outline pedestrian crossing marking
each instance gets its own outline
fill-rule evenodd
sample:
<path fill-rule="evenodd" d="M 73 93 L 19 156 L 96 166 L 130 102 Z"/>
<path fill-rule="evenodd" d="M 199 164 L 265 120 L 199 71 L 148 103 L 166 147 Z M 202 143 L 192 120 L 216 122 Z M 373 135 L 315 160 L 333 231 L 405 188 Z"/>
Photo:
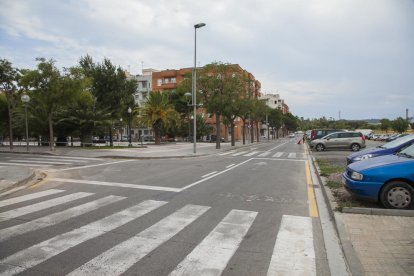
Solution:
<path fill-rule="evenodd" d="M 267 276 L 280 275 L 316 275 L 315 253 L 313 243 L 312 219 L 309 217 L 302 217 L 286 215 L 283 215 L 282 220 L 276 241 Z"/>
<path fill-rule="evenodd" d="M 272 156 L 275 157 L 277 158 L 280 157 L 285 153 L 281 152 L 278 152 Z"/>
<path fill-rule="evenodd" d="M 252 156 L 260 152 L 256 151 L 253 151 L 253 152 L 243 155 L 243 156 L 247 157 Z"/>
<path fill-rule="evenodd" d="M 5 200 L 0 201 L 0 207 L 2 207 L 30 200 L 35 199 L 46 196 L 51 195 L 58 193 L 64 192 L 64 190 L 52 189 L 48 189 L 50 190 L 47 190 L 22 196 L 12 198 Z"/>
<path fill-rule="evenodd" d="M 163 219 L 140 233 L 112 248 L 83 265 L 67 275 L 73 276 L 76 275 L 119 275 L 123 273 L 145 256 L 159 246 L 171 238 L 207 211 L 211 207 L 192 205 L 188 205 Z"/>
<path fill-rule="evenodd" d="M 147 200 L 137 205 L 133 206 L 94 222 L 47 240 L 20 251 L 1 260 L 0 261 L 0 275 L 14 275 L 20 273 L 45 261 L 56 255 L 61 253 L 86 241 L 98 237 L 144 215 L 166 204 L 167 202 L 161 201 Z"/>
<path fill-rule="evenodd" d="M 296 153 L 289 153 L 288 158 L 296 158 Z"/>
<path fill-rule="evenodd" d="M 28 160 L 32 160 L 47 161 L 58 161 L 56 162 L 63 161 L 72 161 L 73 164 L 73 162 L 80 163 L 86 163 L 90 161 L 84 160 L 69 159 L 55 158 L 31 158 Z"/>
<path fill-rule="evenodd" d="M 177 267 L 170 275 L 172 276 L 185 275 L 220 275 L 225 268 L 229 260 L 233 256 L 254 220 L 257 214 L 257 212 L 238 210 L 232 210 L 213 230 Z"/>
<path fill-rule="evenodd" d="M 50 165 L 33 164 L 20 163 L 12 162 L 0 162 L 0 165 L 11 166 L 22 166 L 29 167 L 27 166 L 34 167 L 50 167 Z"/>
<path fill-rule="evenodd" d="M 32 231 L 37 230 L 49 226 L 57 224 L 75 217 L 97 209 L 105 206 L 119 201 L 126 198 L 124 197 L 111 195 L 106 197 L 83 204 L 66 210 L 49 215 L 30 221 L 0 230 L 0 241 L 6 240 L 13 237 Z"/>
<path fill-rule="evenodd" d="M 238 152 L 234 154 L 231 155 L 233 156 L 238 156 L 246 153 L 249 151 L 240 151 L 242 152 Z"/>
<path fill-rule="evenodd" d="M 20 160 L 14 159 L 16 160 L 11 160 L 9 161 L 15 162 L 26 163 L 43 164 L 47 164 L 62 165 L 66 165 L 73 164 L 70 162 L 61 162 L 45 161 L 28 160 Z"/>
<path fill-rule="evenodd" d="M 223 156 L 235 153 L 237 151 L 232 150 L 234 151 L 230 151 L 218 154 L 221 156 Z"/>
<path fill-rule="evenodd" d="M 78 193 L 71 194 L 64 196 L 52 199 L 34 204 L 7 211 L 0 213 L 0 222 L 8 220 L 25 215 L 46 209 L 52 207 L 62 204 L 77 200 L 78 199 L 93 195 L 93 193 L 78 192 Z"/>
<path fill-rule="evenodd" d="M 258 157 L 265 157 L 271 154 L 271 152 L 267 151 L 268 152 L 264 152 L 258 155 Z"/>

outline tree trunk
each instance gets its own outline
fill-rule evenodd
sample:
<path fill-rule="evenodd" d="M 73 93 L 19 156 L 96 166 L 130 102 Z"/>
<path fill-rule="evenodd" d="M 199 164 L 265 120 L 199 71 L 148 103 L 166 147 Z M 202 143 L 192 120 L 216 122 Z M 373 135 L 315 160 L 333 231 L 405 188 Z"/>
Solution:
<path fill-rule="evenodd" d="M 245 140 L 246 130 L 246 123 L 244 119 L 243 122 L 242 134 L 243 138 L 243 145 L 245 145 L 245 142 L 246 138 Z"/>
<path fill-rule="evenodd" d="M 113 137 L 112 132 L 112 122 L 109 128 L 109 137 L 110 147 L 113 147 L 113 139 L 112 135 Z"/>
<path fill-rule="evenodd" d="M 11 107 L 10 100 L 8 100 L 8 106 L 9 122 L 9 142 L 10 150 L 13 150 L 13 137 L 12 120 L 12 112 Z"/>
<path fill-rule="evenodd" d="M 49 131 L 49 142 L 50 150 L 53 151 L 54 151 L 55 147 L 54 149 L 54 141 L 53 126 L 52 115 L 51 111 L 48 115 Z"/>
<path fill-rule="evenodd" d="M 156 122 L 153 126 L 155 137 L 155 143 L 156 145 L 160 145 L 161 143 L 161 124 L 158 122 Z"/>
<path fill-rule="evenodd" d="M 253 121 L 250 120 L 249 125 L 250 125 L 250 129 L 251 139 L 250 139 L 252 144 L 253 142 L 254 144 L 254 128 Z"/>
<path fill-rule="evenodd" d="M 256 124 L 256 137 L 257 135 L 256 139 L 257 137 L 257 142 L 259 142 L 260 134 L 259 126 L 259 122 L 256 122 L 255 126 Z"/>
<path fill-rule="evenodd" d="M 233 120 L 230 124 L 231 130 L 231 146 L 235 146 L 235 134 L 234 132 L 235 128 Z"/>
<path fill-rule="evenodd" d="M 220 112 L 217 112 L 215 113 L 216 117 L 216 149 L 220 149 L 221 136 L 220 121 Z"/>

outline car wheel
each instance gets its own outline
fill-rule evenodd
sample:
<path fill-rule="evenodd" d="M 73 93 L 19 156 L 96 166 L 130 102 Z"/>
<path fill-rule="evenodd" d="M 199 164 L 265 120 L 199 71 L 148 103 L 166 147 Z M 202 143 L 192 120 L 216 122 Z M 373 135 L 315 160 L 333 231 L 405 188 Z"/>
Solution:
<path fill-rule="evenodd" d="M 380 197 L 381 202 L 386 208 L 399 209 L 411 209 L 414 205 L 414 188 L 406 182 L 398 181 L 392 181 L 384 186 L 381 192 Z"/>
<path fill-rule="evenodd" d="M 360 150 L 361 146 L 360 148 L 360 145 L 356 144 L 352 144 L 351 146 L 351 150 L 355 152 Z"/>
<path fill-rule="evenodd" d="M 324 145 L 320 144 L 317 144 L 315 147 L 316 150 L 319 151 L 323 151 L 325 149 Z"/>

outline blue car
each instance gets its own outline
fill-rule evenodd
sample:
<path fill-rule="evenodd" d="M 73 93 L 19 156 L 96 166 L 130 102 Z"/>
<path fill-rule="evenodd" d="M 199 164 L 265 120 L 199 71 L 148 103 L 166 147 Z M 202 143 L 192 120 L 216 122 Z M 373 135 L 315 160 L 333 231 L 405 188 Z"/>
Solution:
<path fill-rule="evenodd" d="M 407 135 L 390 142 L 378 147 L 365 149 L 361 151 L 350 154 L 347 158 L 347 165 L 358 161 L 369 159 L 375 157 L 386 155 L 394 154 L 414 144 L 414 134 L 410 134 L 412 135 Z"/>
<path fill-rule="evenodd" d="M 414 145 L 411 146 L 393 155 L 387 155 L 366 160 L 362 162 L 356 162 L 348 165 L 342 176 L 342 181 L 345 188 L 354 196 L 370 200 L 380 202 L 385 208 L 404 209 L 413 209 L 414 205 Z"/>

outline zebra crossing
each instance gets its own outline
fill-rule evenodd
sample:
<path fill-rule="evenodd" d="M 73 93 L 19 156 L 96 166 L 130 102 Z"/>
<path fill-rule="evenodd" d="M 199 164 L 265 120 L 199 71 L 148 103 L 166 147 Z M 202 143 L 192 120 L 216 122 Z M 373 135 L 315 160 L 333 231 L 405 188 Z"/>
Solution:
<path fill-rule="evenodd" d="M 234 150 L 232 151 L 225 152 L 217 154 L 220 156 L 235 157 L 240 156 L 258 158 L 277 158 L 298 159 L 306 159 L 306 155 L 304 153 L 288 152 L 276 152 L 266 151 L 262 152 L 258 151 L 242 151 L 238 152 Z"/>
<path fill-rule="evenodd" d="M 103 159 L 98 158 L 80 157 L 58 156 L 29 156 L 25 155 L 24 157 L 20 156 L 16 157 L 17 156 L 10 156 L 0 159 L 0 167 L 11 166 L 38 167 L 48 168 L 54 166 L 65 166 L 76 165 L 81 166 L 89 164 L 95 161 L 103 161 Z"/>
<path fill-rule="evenodd" d="M 65 190 L 52 189 L 0 201 L 0 221 L 14 220 L 12 226 L 0 228 L 0 249 L 3 242 L 12 242 L 14 238 L 43 228 L 56 226 L 63 222 L 110 205 L 115 206 L 121 204 L 124 208 L 99 219 L 73 229 L 68 229 L 64 232 L 5 256 L 0 261 L 0 275 L 13 275 L 24 272 L 70 249 L 76 251 L 77 246 L 103 235 L 133 221 L 137 221 L 143 216 L 152 212 L 170 203 L 166 201 L 152 200 L 145 200 L 128 207 L 122 204 L 127 198 L 122 196 L 108 195 L 99 198 L 93 193 L 76 192 L 67 194 Z M 145 229 L 101 252 L 96 252 L 91 259 L 86 259 L 68 271 L 69 275 L 120 275 L 153 251 L 171 239 L 196 221 L 205 219 L 205 214 L 215 207 L 187 204 L 177 210 L 170 210 L 167 215 Z M 178 265 L 170 271 L 170 275 L 221 275 L 232 257 L 237 253 L 242 242 L 256 220 L 259 213 L 254 211 L 231 209 L 199 243 L 195 244 L 188 255 L 177 261 Z M 293 274 L 316 275 L 315 254 L 313 245 L 312 222 L 310 217 L 288 216 L 283 215 L 268 269 L 268 275 Z M 22 216 L 62 204 L 73 202 L 75 198 L 89 201 L 73 207 L 30 220 L 19 218 Z M 1 209 L 12 207 L 16 204 L 28 204 L 25 206 L 3 211 Z M 37 203 L 30 204 L 32 200 L 43 200 Z"/>

